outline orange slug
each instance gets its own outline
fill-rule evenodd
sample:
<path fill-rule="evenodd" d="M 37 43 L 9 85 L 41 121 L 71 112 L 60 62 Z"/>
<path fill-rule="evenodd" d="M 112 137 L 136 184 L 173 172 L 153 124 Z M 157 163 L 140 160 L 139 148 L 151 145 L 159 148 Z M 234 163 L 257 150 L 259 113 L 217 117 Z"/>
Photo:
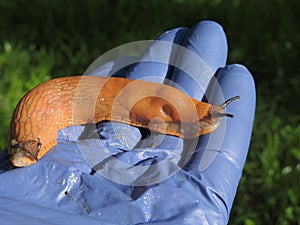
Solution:
<path fill-rule="evenodd" d="M 10 138 L 8 146 L 8 152 L 12 163 L 18 167 L 28 166 L 36 162 L 48 152 L 52 147 L 56 145 L 56 139 L 59 130 L 68 126 L 79 125 L 90 123 L 97 123 L 104 120 L 120 122 L 166 134 L 177 136 L 184 139 L 193 139 L 200 135 L 208 133 L 212 131 L 218 127 L 221 117 L 225 116 L 234 117 L 224 112 L 224 108 L 232 101 L 240 97 L 237 96 L 232 98 L 217 106 L 195 100 L 191 98 L 179 90 L 170 86 L 141 80 L 131 80 L 123 78 L 102 77 L 90 76 L 73 76 L 54 79 L 39 85 L 28 92 L 21 100 L 16 107 L 11 120 L 10 131 Z"/>

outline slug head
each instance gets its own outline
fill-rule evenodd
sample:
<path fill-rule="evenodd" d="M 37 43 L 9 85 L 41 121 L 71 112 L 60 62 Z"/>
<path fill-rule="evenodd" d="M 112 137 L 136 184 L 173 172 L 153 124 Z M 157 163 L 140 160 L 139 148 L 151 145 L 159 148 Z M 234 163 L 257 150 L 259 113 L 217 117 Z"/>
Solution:
<path fill-rule="evenodd" d="M 238 95 L 227 100 L 223 103 L 220 105 L 214 106 L 216 105 L 211 105 L 210 109 L 206 116 L 199 122 L 202 123 L 203 130 L 202 128 L 202 134 L 205 134 L 211 132 L 216 129 L 219 125 L 220 121 L 223 117 L 228 117 L 233 118 L 234 116 L 234 115 L 227 113 L 224 112 L 225 109 L 231 102 L 240 98 Z"/>
<path fill-rule="evenodd" d="M 12 139 L 10 142 L 8 149 L 8 154 L 9 152 L 10 159 L 14 166 L 18 167 L 22 167 L 31 165 L 35 163 L 38 159 L 37 157 L 41 147 L 41 143 L 37 140 L 29 140 L 24 142 L 15 140 L 16 139 Z"/>

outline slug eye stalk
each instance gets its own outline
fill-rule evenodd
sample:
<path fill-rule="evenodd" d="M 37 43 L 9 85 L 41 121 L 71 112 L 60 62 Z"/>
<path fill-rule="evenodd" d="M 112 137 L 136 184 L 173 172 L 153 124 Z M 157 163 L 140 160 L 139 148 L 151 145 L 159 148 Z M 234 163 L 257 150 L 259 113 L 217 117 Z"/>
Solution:
<path fill-rule="evenodd" d="M 212 112 L 212 117 L 227 117 L 234 118 L 234 115 L 233 114 L 225 113 L 216 112 Z"/>
<path fill-rule="evenodd" d="M 230 98 L 220 105 L 218 105 L 224 109 L 232 102 L 235 100 L 240 99 L 240 96 L 237 96 Z"/>
<path fill-rule="evenodd" d="M 213 111 L 212 113 L 212 117 L 227 117 L 234 118 L 234 115 L 232 114 L 216 111 Z M 218 106 L 220 107 L 224 110 L 230 103 L 238 99 L 240 99 L 240 96 L 237 96 L 233 97 L 227 100 L 223 103 Z"/>

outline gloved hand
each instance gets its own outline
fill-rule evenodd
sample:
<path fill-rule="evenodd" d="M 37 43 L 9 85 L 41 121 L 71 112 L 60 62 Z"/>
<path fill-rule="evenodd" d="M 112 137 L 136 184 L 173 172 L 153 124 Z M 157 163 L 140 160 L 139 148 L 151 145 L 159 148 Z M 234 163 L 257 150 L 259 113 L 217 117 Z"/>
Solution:
<path fill-rule="evenodd" d="M 251 75 L 247 69 L 240 65 L 225 66 L 227 54 L 227 46 L 225 34 L 219 25 L 210 21 L 202 21 L 192 29 L 178 28 L 164 33 L 154 42 L 150 46 L 138 60 L 134 58 L 126 59 L 126 63 L 134 63 L 130 66 L 120 66 L 124 61 L 117 59 L 98 67 L 94 65 L 87 72 L 92 75 L 113 76 L 124 76 L 131 79 L 144 79 L 176 85 L 192 97 L 201 100 L 205 97 L 211 104 L 220 104 L 226 99 L 237 95 L 241 98 L 228 106 L 227 111 L 236 117 L 222 119 L 219 128 L 209 134 L 201 136 L 197 141 L 185 141 L 177 137 L 154 134 L 125 124 L 102 122 L 91 130 L 84 130 L 84 126 L 68 127 L 59 132 L 57 145 L 35 165 L 23 168 L 8 170 L 0 174 L 0 224 L 146 224 L 227 224 L 231 208 L 247 154 L 251 135 L 255 106 L 255 86 Z M 0 166 L 4 170 L 7 166 L 7 153 L 3 152 L 0 159 Z M 209 83 L 210 78 L 216 73 L 217 79 Z M 101 139 L 93 136 L 96 130 Z"/>

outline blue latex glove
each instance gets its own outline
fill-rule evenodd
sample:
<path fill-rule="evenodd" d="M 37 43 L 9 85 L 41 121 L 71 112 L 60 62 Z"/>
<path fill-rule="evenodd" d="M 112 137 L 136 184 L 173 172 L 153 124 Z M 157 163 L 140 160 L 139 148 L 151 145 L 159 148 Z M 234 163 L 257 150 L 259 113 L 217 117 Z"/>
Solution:
<path fill-rule="evenodd" d="M 37 163 L 30 167 L 8 170 L 0 174 L 0 224 L 94 224 L 170 224 L 224 224 L 228 222 L 230 212 L 247 154 L 251 135 L 255 106 L 255 86 L 251 75 L 247 69 L 240 65 L 225 66 L 227 54 L 227 46 L 225 34 L 219 25 L 210 21 L 202 21 L 192 29 L 180 28 L 169 31 L 161 35 L 158 40 L 174 43 L 184 46 L 205 62 L 200 69 L 186 52 L 171 51 L 175 48 L 162 48 L 159 43 L 153 43 L 140 59 L 141 62 L 119 70 L 114 68 L 119 61 L 113 61 L 92 71 L 93 75 L 106 75 L 125 76 L 132 79 L 149 79 L 149 76 L 155 76 L 158 82 L 163 82 L 165 77 L 177 84 L 192 97 L 202 100 L 207 82 L 199 87 L 196 81 L 191 79 L 188 73 L 196 73 L 202 70 L 210 77 L 221 67 L 217 74 L 217 82 L 211 83 L 206 97 L 212 104 L 220 104 L 226 99 L 238 95 L 242 97 L 227 107 L 226 111 L 236 116 L 232 119 L 223 118 L 219 128 L 210 134 L 201 136 L 197 143 L 186 141 L 172 136 L 154 135 L 139 142 L 143 135 L 138 128 L 123 124 L 103 122 L 98 125 L 97 130 L 102 139 L 93 138 L 93 130 L 86 135 L 88 139 L 77 140 L 83 130 L 82 126 L 66 128 L 59 132 L 58 138 L 59 144 Z M 156 61 L 155 56 L 168 53 L 178 69 Z M 6 152 L 2 152 L 0 166 L 5 171 L 9 166 Z M 162 140 L 154 148 L 150 148 L 157 140 Z"/>

